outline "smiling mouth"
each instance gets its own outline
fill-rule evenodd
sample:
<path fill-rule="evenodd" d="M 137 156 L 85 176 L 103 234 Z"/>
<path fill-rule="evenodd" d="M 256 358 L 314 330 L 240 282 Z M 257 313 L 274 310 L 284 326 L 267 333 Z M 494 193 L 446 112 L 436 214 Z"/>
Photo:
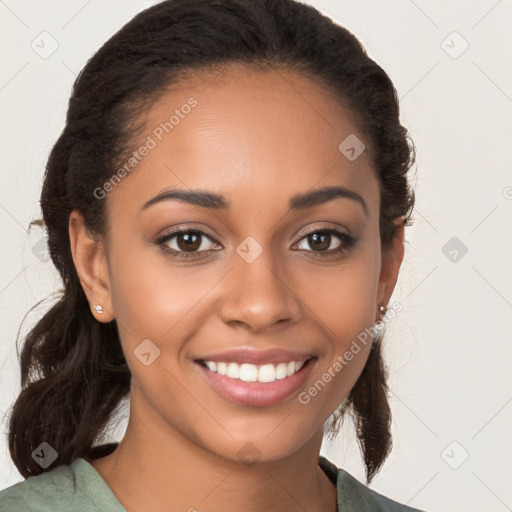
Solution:
<path fill-rule="evenodd" d="M 303 354 L 288 354 L 287 358 L 275 351 L 272 356 L 271 352 L 256 354 L 247 351 L 243 354 L 232 352 L 223 355 L 215 355 L 215 361 L 208 357 L 193 360 L 210 387 L 219 395 L 230 402 L 245 406 L 258 407 L 272 406 L 290 397 L 302 387 L 314 367 L 318 357 L 308 357 Z M 252 358 L 253 363 L 247 363 L 243 361 Z M 223 361 L 224 357 L 231 360 Z M 232 361 L 236 357 L 239 361 Z M 275 361 L 270 362 L 273 357 Z"/>
<path fill-rule="evenodd" d="M 200 359 L 195 361 L 210 371 L 219 375 L 244 382 L 248 382 L 271 383 L 277 380 L 283 380 L 296 374 L 314 358 L 310 358 L 305 360 L 284 362 L 275 364 L 269 363 L 260 365 L 256 365 L 248 363 L 239 364 L 235 362 L 211 361 Z"/>

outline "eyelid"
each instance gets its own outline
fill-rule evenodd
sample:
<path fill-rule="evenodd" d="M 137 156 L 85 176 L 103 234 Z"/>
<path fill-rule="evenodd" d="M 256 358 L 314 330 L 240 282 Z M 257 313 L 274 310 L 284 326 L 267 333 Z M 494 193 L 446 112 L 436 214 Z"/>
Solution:
<path fill-rule="evenodd" d="M 186 226 L 181 225 L 168 232 L 165 232 L 161 235 L 155 238 L 155 243 L 160 243 L 169 237 L 180 233 L 181 232 L 187 232 L 194 231 L 198 232 L 202 235 L 208 237 L 211 241 L 221 245 L 219 241 L 202 227 Z M 350 236 L 350 230 L 336 224 L 334 228 L 332 224 L 323 223 L 323 224 L 313 226 L 293 236 L 298 239 L 292 244 L 295 244 L 309 234 L 326 229 L 334 229 L 343 233 Z"/>
<path fill-rule="evenodd" d="M 163 234 L 153 239 L 153 243 L 158 246 L 173 260 L 177 262 L 196 261 L 201 261 L 224 248 L 223 244 L 218 241 L 216 236 L 212 235 L 203 223 L 198 226 L 187 224 L 182 224 L 165 230 Z M 294 235 L 294 241 L 290 248 L 292 251 L 305 252 L 317 261 L 329 261 L 329 258 L 335 258 L 343 255 L 354 248 L 358 242 L 358 238 L 350 234 L 350 230 L 344 226 L 331 221 L 316 221 L 320 223 L 313 225 Z M 178 235 L 183 232 L 187 233 L 192 232 L 198 233 L 200 237 L 205 238 L 215 245 L 221 246 L 217 248 L 189 251 L 182 250 L 171 248 L 167 245 Z M 323 251 L 319 251 L 304 249 L 293 249 L 311 234 L 325 232 L 338 239 L 341 244 L 336 248 Z"/>
<path fill-rule="evenodd" d="M 350 236 L 350 231 L 342 226 L 335 224 L 333 228 L 333 223 L 329 224 L 325 223 L 326 224 L 316 225 L 301 232 L 295 236 L 299 237 L 297 241 L 299 241 L 306 236 L 310 234 L 318 231 L 329 230 L 335 230 L 347 235 Z"/>
<path fill-rule="evenodd" d="M 154 243 L 158 244 L 165 240 L 182 232 L 197 232 L 204 236 L 208 238 L 213 242 L 220 244 L 220 242 L 211 234 L 202 227 L 186 226 L 181 225 L 168 231 L 164 231 L 164 233 L 154 238 Z"/>

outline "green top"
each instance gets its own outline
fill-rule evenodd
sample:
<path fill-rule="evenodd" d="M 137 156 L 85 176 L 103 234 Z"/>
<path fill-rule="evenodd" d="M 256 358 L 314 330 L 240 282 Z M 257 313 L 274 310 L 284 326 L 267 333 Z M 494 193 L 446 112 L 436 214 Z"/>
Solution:
<path fill-rule="evenodd" d="M 83 458 L 76 458 L 71 465 L 62 465 L 13 485 L 0 492 L 0 512 L 6 512 L 126 512 L 105 481 L 92 465 Z M 348 473 L 336 466 L 321 455 L 318 464 L 337 487 L 338 499 L 338 511 L 343 512 L 422 512 L 415 509 L 402 505 L 379 494 L 361 483 Z"/>

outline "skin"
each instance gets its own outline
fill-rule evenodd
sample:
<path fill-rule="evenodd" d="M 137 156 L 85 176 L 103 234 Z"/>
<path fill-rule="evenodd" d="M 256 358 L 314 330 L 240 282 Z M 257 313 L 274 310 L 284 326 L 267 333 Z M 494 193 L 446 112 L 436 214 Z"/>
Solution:
<path fill-rule="evenodd" d="M 164 94 L 146 114 L 144 138 L 192 96 L 199 103 L 107 196 L 108 232 L 104 237 L 89 234 L 78 211 L 71 213 L 69 227 L 73 260 L 90 303 L 103 305 L 103 315 L 91 310 L 98 322 L 117 321 L 123 350 L 132 375 L 129 422 L 125 436 L 112 454 L 91 462 L 128 511 L 228 511 L 336 510 L 336 490 L 318 465 L 324 423 L 347 395 L 364 367 L 371 347 L 368 343 L 307 405 L 299 403 L 296 393 L 274 405 L 262 407 L 241 406 L 219 396 L 201 376 L 194 361 L 199 355 L 238 348 L 262 349 L 283 348 L 313 354 L 318 358 L 299 392 L 309 389 L 363 331 L 379 319 L 378 305 L 389 303 L 403 257 L 403 224 L 389 250 L 382 251 L 379 234 L 379 185 L 370 157 L 370 146 L 354 161 L 349 161 L 337 147 L 351 133 L 365 140 L 349 111 L 318 82 L 290 71 L 263 71 L 232 65 L 219 76 L 195 74 Z M 201 238 L 200 257 L 177 261 L 153 241 L 179 226 L 206 231 L 213 239 Z M 222 194 L 231 202 L 229 210 L 208 209 L 177 200 L 164 200 L 141 211 L 143 204 L 168 187 L 202 189 Z M 367 215 L 359 202 L 341 197 L 304 210 L 290 211 L 288 201 L 292 195 L 336 184 L 358 193 L 367 204 Z M 303 233 L 317 226 L 348 232 L 358 241 L 342 253 L 321 258 Z M 160 356 L 146 367 L 133 352 L 148 337 L 161 350 Z M 250 264 L 238 255 L 235 248 L 251 235 L 264 251 Z M 256 448 L 258 461 L 249 467 L 236 454 L 249 442 Z M 345 243 L 333 234 L 322 250 L 334 249 Z M 176 251 L 187 247 L 175 237 L 166 245 Z"/>

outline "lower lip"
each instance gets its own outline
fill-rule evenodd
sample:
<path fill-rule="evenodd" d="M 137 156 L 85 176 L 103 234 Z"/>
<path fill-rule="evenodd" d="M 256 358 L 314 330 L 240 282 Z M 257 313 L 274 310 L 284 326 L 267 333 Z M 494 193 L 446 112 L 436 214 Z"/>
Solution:
<path fill-rule="evenodd" d="M 314 359 L 309 359 L 300 370 L 291 376 L 268 383 L 252 382 L 246 382 L 238 379 L 234 379 L 211 371 L 197 362 L 195 362 L 209 383 L 219 395 L 229 400 L 238 404 L 250 406 L 267 406 L 275 404 L 285 399 L 299 389 L 303 384 L 312 366 Z"/>

